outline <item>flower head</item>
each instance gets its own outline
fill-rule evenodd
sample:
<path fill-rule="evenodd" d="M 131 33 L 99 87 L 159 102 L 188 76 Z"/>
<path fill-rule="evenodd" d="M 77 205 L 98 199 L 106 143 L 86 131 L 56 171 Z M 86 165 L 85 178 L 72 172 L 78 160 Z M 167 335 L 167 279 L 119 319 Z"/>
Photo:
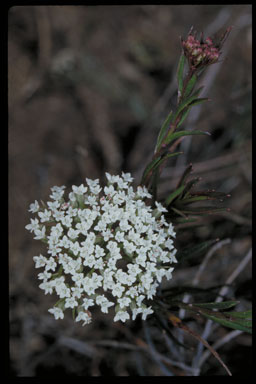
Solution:
<path fill-rule="evenodd" d="M 197 33 L 193 31 L 192 27 L 186 39 L 181 39 L 181 42 L 184 54 L 187 58 L 189 63 L 190 68 L 195 69 L 201 68 L 204 66 L 212 64 L 218 61 L 221 54 L 220 50 L 224 43 L 229 33 L 230 33 L 231 27 L 229 27 L 225 32 L 220 39 L 218 43 L 213 42 L 212 38 L 207 37 L 204 42 L 202 34 L 200 40 L 197 39 L 196 36 Z"/>
<path fill-rule="evenodd" d="M 154 311 L 148 303 L 156 295 L 156 290 L 163 278 L 172 279 L 173 263 L 177 262 L 173 242 L 175 235 L 173 226 L 165 220 L 164 213 L 166 209 L 159 202 L 155 202 L 155 209 L 145 203 L 151 196 L 146 188 L 140 186 L 135 190 L 131 185 L 133 179 L 129 173 L 122 173 L 122 176 L 114 176 L 106 173 L 107 186 L 101 187 L 98 180 L 86 179 L 87 185 L 73 186 L 66 201 L 64 194 L 65 187 L 52 187 L 50 196 L 52 200 L 42 207 L 36 202 L 31 206 L 29 211 L 38 215 L 25 228 L 36 234 L 35 238 L 43 240 L 47 245 L 47 256 L 40 255 L 34 257 L 35 267 L 44 269 L 38 275 L 40 282 L 39 287 L 47 293 L 54 293 L 60 298 L 54 308 L 49 309 L 56 319 L 63 319 L 65 310 L 71 309 L 76 321 L 83 321 L 83 325 L 91 323 L 92 315 L 88 308 L 97 305 L 103 313 L 115 310 L 114 321 L 120 321 L 124 322 L 130 318 L 135 319 L 137 315 L 141 314 L 143 320 Z"/>

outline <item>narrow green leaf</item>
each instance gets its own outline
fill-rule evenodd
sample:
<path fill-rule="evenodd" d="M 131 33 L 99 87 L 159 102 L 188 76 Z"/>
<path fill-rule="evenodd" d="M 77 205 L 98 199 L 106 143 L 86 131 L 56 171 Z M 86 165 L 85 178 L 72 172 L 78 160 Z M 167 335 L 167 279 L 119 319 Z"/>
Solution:
<path fill-rule="evenodd" d="M 213 309 L 218 309 L 222 310 L 223 309 L 227 309 L 232 307 L 238 304 L 240 302 L 236 301 L 228 301 L 224 302 L 220 302 L 202 303 L 193 303 L 193 307 L 194 306 L 202 308 Z"/>
<path fill-rule="evenodd" d="M 160 130 L 157 140 L 156 148 L 155 149 L 155 153 L 158 152 L 161 147 L 162 143 L 163 140 L 168 130 L 170 124 L 172 120 L 172 110 L 168 115 L 163 124 Z"/>
<path fill-rule="evenodd" d="M 203 206 L 205 207 L 200 207 L 192 208 L 190 211 L 188 208 L 184 209 L 182 209 L 182 212 L 185 214 L 190 214 L 194 215 L 201 214 L 207 214 L 205 213 L 211 214 L 219 212 L 226 211 L 226 208 L 224 207 L 213 207 L 207 206 L 209 207 Z"/>
<path fill-rule="evenodd" d="M 183 214 L 182 217 L 184 218 L 176 218 L 174 219 L 175 223 L 180 224 L 194 223 L 198 221 L 196 218 L 189 218 Z M 172 210 L 174 210 L 174 207 L 171 207 Z"/>
<path fill-rule="evenodd" d="M 168 145 L 173 141 L 183 136 L 201 135 L 210 135 L 210 133 L 198 130 L 194 130 L 192 131 L 181 131 L 173 133 L 170 133 L 164 141 L 165 144 Z"/>
<path fill-rule="evenodd" d="M 190 197 L 182 200 L 182 204 L 189 204 L 195 202 L 207 200 L 209 200 L 211 199 L 207 196 L 192 196 L 194 197 Z"/>
<path fill-rule="evenodd" d="M 177 129 L 182 125 L 188 115 L 190 111 L 191 107 L 188 107 L 186 111 L 185 111 L 180 119 L 179 123 L 177 125 Z"/>
<path fill-rule="evenodd" d="M 150 163 L 146 168 L 143 174 L 142 178 L 142 182 L 143 184 L 145 180 L 149 173 L 158 162 L 160 161 L 161 157 L 162 156 L 159 156 L 151 162 Z"/>
<path fill-rule="evenodd" d="M 200 177 L 196 177 L 190 180 L 190 181 L 186 183 L 186 187 L 185 187 L 183 195 L 184 195 L 184 198 L 189 198 L 191 197 L 190 192 L 190 191 L 194 186 L 197 183 L 202 179 Z"/>
<path fill-rule="evenodd" d="M 171 207 L 171 211 L 172 210 L 177 214 L 180 216 L 183 216 L 181 217 L 185 218 L 185 220 L 183 220 L 187 222 L 188 220 L 187 216 L 185 215 L 179 210 L 173 207 Z"/>
<path fill-rule="evenodd" d="M 245 325 L 245 324 L 249 324 L 248 322 L 244 324 L 240 321 L 236 319 L 232 319 L 229 312 L 227 312 L 228 316 L 228 318 L 225 313 L 219 312 L 214 312 L 208 309 L 199 307 L 194 304 L 187 304 L 182 302 L 178 302 L 177 305 L 187 310 L 198 313 L 207 318 L 224 326 L 234 329 L 240 330 L 245 332 L 252 333 L 252 330 L 250 326 Z"/>
<path fill-rule="evenodd" d="M 157 168 L 157 169 L 153 171 L 152 179 L 151 192 L 153 197 L 153 201 L 156 201 L 157 199 L 157 188 L 159 181 L 159 168 Z"/>
<path fill-rule="evenodd" d="M 184 184 L 187 178 L 191 172 L 192 170 L 192 162 L 185 170 L 182 175 L 180 180 L 177 186 L 178 187 L 183 184 Z"/>
<path fill-rule="evenodd" d="M 207 190 L 205 191 L 198 191 L 193 193 L 194 197 L 195 195 L 206 196 L 207 196 L 212 199 L 225 199 L 230 197 L 230 195 L 226 193 L 222 192 L 217 192 L 214 190 Z"/>
<path fill-rule="evenodd" d="M 250 327 L 246 326 L 234 321 L 226 319 L 223 315 L 223 318 L 219 313 L 215 315 L 213 315 L 207 314 L 202 312 L 201 314 L 207 318 L 224 326 L 234 329 L 243 331 L 248 333 L 252 333 L 252 329 Z"/>
<path fill-rule="evenodd" d="M 183 85 L 183 76 L 185 61 L 185 56 L 186 55 L 182 54 L 179 61 L 177 72 L 178 86 L 178 90 L 181 94 L 182 91 Z"/>
<path fill-rule="evenodd" d="M 209 101 L 209 98 L 199 98 L 195 100 L 190 103 L 189 106 L 190 107 L 200 104 L 206 101 Z"/>
<path fill-rule="evenodd" d="M 200 94 L 201 89 L 198 89 L 195 93 L 188 98 L 181 102 L 174 116 L 174 121 L 186 107 L 190 106 L 190 104 L 196 100 L 201 100 L 201 102 L 207 101 L 210 99 L 206 98 L 197 99 L 199 92 Z"/>
<path fill-rule="evenodd" d="M 196 245 L 191 245 L 182 250 L 178 251 L 176 256 L 179 261 L 182 260 L 195 257 L 198 257 L 205 253 L 212 245 L 216 243 L 219 239 L 215 239 L 213 240 L 209 240 Z"/>
<path fill-rule="evenodd" d="M 191 93 L 192 92 L 197 80 L 197 78 L 196 74 L 193 74 L 193 75 L 189 81 L 186 87 L 184 92 L 184 96 L 183 96 L 184 98 L 188 97 Z"/>
<path fill-rule="evenodd" d="M 182 193 L 185 187 L 185 185 L 183 185 L 177 189 L 169 195 L 165 201 L 165 205 L 167 206 L 171 204 L 170 203 Z"/>
<path fill-rule="evenodd" d="M 232 317 L 244 319 L 252 318 L 252 310 L 247 310 L 249 311 L 237 312 L 229 312 L 226 314 Z"/>
<path fill-rule="evenodd" d="M 228 313 L 223 313 L 226 315 L 227 319 L 243 326 L 251 328 L 252 326 L 252 320 L 250 319 L 243 319 L 231 317 L 229 317 L 229 313 L 227 312 Z"/>
<path fill-rule="evenodd" d="M 175 153 L 170 153 L 160 156 L 159 156 L 154 160 L 147 166 L 145 171 L 144 171 L 142 179 L 142 183 L 144 183 L 148 177 L 152 174 L 153 171 L 157 168 L 166 160 L 171 157 L 173 157 L 183 153 L 184 152 L 173 152 Z"/>

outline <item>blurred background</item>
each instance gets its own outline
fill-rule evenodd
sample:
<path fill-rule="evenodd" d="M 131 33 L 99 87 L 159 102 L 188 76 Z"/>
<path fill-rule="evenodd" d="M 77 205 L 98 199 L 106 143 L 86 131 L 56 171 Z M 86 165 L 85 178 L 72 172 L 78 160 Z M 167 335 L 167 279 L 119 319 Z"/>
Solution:
<path fill-rule="evenodd" d="M 32 257 L 46 251 L 24 227 L 30 221 L 29 204 L 37 200 L 47 200 L 52 185 L 80 185 L 86 177 L 104 179 L 105 170 L 116 175 L 123 170 L 132 173 L 138 184 L 144 168 L 151 156 L 160 126 L 170 110 L 174 108 L 177 100 L 176 75 L 177 64 L 181 51 L 180 36 L 185 37 L 192 26 L 206 37 L 223 31 L 232 24 L 233 29 L 224 47 L 221 62 L 210 67 L 202 81 L 205 86 L 204 96 L 209 96 L 212 101 L 195 108 L 187 120 L 186 129 L 201 129 L 211 133 L 211 137 L 186 138 L 181 145 L 185 153 L 177 160 L 170 161 L 163 174 L 161 189 L 162 196 L 173 187 L 188 164 L 193 162 L 194 174 L 203 177 L 199 189 L 213 188 L 233 195 L 228 201 L 231 212 L 207 217 L 202 225 L 180 229 L 179 245 L 184 246 L 215 238 L 230 240 L 215 253 L 202 277 L 201 286 L 208 287 L 224 283 L 245 256 L 251 246 L 251 185 L 252 181 L 251 160 L 251 104 L 252 44 L 251 5 L 125 5 L 119 6 L 17 6 L 10 8 L 8 16 L 8 97 L 9 131 L 9 245 L 10 371 L 12 376 L 58 376 L 65 375 L 88 376 L 160 376 L 172 373 L 179 376 L 192 374 L 181 365 L 189 363 L 190 355 L 181 351 L 180 364 L 169 367 L 168 373 L 157 357 L 143 349 L 149 342 L 147 331 L 160 343 L 158 347 L 163 355 L 172 358 L 172 347 L 164 347 L 158 329 L 149 322 L 146 331 L 140 320 L 123 324 L 112 323 L 112 318 L 95 311 L 93 323 L 85 327 L 73 322 L 71 315 L 58 322 L 46 311 L 55 303 L 55 299 L 38 288 L 37 274 Z M 220 348 L 219 353 L 234 375 L 246 375 L 251 367 L 251 339 L 249 335 L 241 334 Z M 251 264 L 249 263 L 236 280 L 229 296 L 239 298 L 241 310 L 249 308 L 251 297 Z M 171 282 L 173 286 L 185 285 L 191 282 L 203 258 L 187 261 L 185 265 L 178 266 Z M 225 372 L 215 358 L 210 356 L 201 369 L 201 375 L 220 375 Z M 220 327 L 207 339 L 211 344 L 230 331 Z M 190 318 L 191 327 L 200 333 L 206 321 L 196 322 Z M 185 344 L 194 346 L 196 342 L 187 337 Z"/>

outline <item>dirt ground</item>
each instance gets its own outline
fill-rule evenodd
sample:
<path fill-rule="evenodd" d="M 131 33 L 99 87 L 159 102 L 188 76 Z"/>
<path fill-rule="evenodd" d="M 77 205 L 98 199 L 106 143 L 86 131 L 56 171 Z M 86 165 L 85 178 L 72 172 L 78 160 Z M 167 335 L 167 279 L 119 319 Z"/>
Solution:
<path fill-rule="evenodd" d="M 230 239 L 229 243 L 218 250 L 207 267 L 200 285 L 207 287 L 223 284 L 251 248 L 251 190 L 252 186 L 251 153 L 251 94 L 252 56 L 251 5 L 125 5 L 119 6 L 14 6 L 8 12 L 8 101 L 9 135 L 9 273 L 10 333 L 10 372 L 12 376 L 41 376 L 45 377 L 72 376 L 161 376 L 169 375 L 157 358 L 135 345 L 145 342 L 148 328 L 159 352 L 173 360 L 172 350 L 164 345 L 163 336 L 150 321 L 146 330 L 140 320 L 123 324 L 113 323 L 111 317 L 96 312 L 94 322 L 85 327 L 75 323 L 67 315 L 63 321 L 55 321 L 47 311 L 55 302 L 52 296 L 46 295 L 38 288 L 37 274 L 32 257 L 44 252 L 44 248 L 24 227 L 30 221 L 29 204 L 37 200 L 47 201 L 52 185 L 80 185 L 86 177 L 103 179 L 105 171 L 118 175 L 122 170 L 131 172 L 138 183 L 144 167 L 151 156 L 161 123 L 175 105 L 177 94 L 175 75 L 180 52 L 180 36 L 186 36 L 191 26 L 207 36 L 223 30 L 232 24 L 233 28 L 223 50 L 223 60 L 210 68 L 203 80 L 206 94 L 213 100 L 201 108 L 197 107 L 187 121 L 186 129 L 196 128 L 210 132 L 212 137 L 196 137 L 181 144 L 185 154 L 176 161 L 171 161 L 164 172 L 161 187 L 162 194 L 175 183 L 187 164 L 193 162 L 194 174 L 202 176 L 201 189 L 211 188 L 232 194 L 228 202 L 231 212 L 207 217 L 205 225 L 180 230 L 179 245 L 184 246 L 213 238 Z M 251 336 L 242 333 L 219 349 L 219 353 L 234 375 L 248 376 L 251 367 Z M 229 297 L 236 297 L 240 302 L 241 309 L 249 308 L 251 297 L 251 264 L 249 263 L 235 281 Z M 173 286 L 190 284 L 202 258 L 177 268 L 172 280 Z M 214 357 L 210 357 L 202 367 L 201 376 L 222 375 L 225 371 Z M 219 326 L 208 341 L 212 344 L 231 330 Z M 200 333 L 203 329 L 205 321 L 196 322 L 193 318 L 188 318 L 189 324 Z M 189 375 L 189 371 L 174 365 L 169 371 L 178 376 Z M 182 363 L 189 365 L 191 352 L 181 349 Z M 188 337 L 184 339 L 185 345 L 196 346 L 195 341 Z"/>

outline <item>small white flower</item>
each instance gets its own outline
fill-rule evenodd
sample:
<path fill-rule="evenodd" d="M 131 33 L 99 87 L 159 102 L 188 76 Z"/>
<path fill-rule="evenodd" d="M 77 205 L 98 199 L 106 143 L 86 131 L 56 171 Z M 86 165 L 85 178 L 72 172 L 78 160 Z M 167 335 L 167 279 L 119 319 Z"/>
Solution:
<path fill-rule="evenodd" d="M 124 237 L 124 233 L 118 230 L 115 235 L 115 237 L 116 241 L 120 242 L 124 242 L 125 241 Z"/>
<path fill-rule="evenodd" d="M 63 225 L 68 228 L 71 227 L 72 223 L 72 219 L 73 220 L 71 216 L 67 215 L 63 217 L 62 216 L 61 220 L 60 220 Z"/>
<path fill-rule="evenodd" d="M 30 205 L 29 210 L 27 211 L 34 213 L 38 212 L 39 208 L 40 208 L 39 205 L 38 201 L 36 199 L 35 202 L 31 204 Z"/>
<path fill-rule="evenodd" d="M 86 266 L 90 267 L 91 268 L 93 267 L 96 261 L 95 257 L 93 257 L 95 256 L 91 254 L 91 255 L 86 256 L 84 262 L 83 260 L 83 265 Z"/>
<path fill-rule="evenodd" d="M 172 277 L 172 273 L 174 269 L 173 267 L 169 267 L 171 268 L 167 268 L 169 269 L 165 271 L 165 276 L 167 280 L 170 280 Z"/>
<path fill-rule="evenodd" d="M 47 311 L 53 314 L 55 318 L 55 320 L 62 319 L 64 318 L 64 314 L 61 308 L 57 307 L 52 307 L 54 308 L 51 308 Z"/>
<path fill-rule="evenodd" d="M 63 195 L 64 195 L 64 190 L 60 189 L 55 189 L 54 191 L 52 187 L 52 194 L 50 195 L 50 199 L 51 198 L 56 201 L 57 201 L 61 200 Z"/>
<path fill-rule="evenodd" d="M 72 252 L 76 257 L 80 251 L 80 246 L 78 241 L 77 241 L 73 243 L 72 242 L 70 248 Z"/>
<path fill-rule="evenodd" d="M 53 211 L 55 211 L 60 207 L 60 203 L 59 201 L 55 201 L 51 202 L 52 201 L 48 202 L 47 203 L 48 207 Z"/>
<path fill-rule="evenodd" d="M 42 224 L 44 222 L 49 221 L 52 213 L 46 209 L 42 212 L 38 212 L 38 215 L 41 219 Z"/>
<path fill-rule="evenodd" d="M 56 292 L 60 298 L 64 298 L 69 297 L 71 296 L 70 289 L 71 288 L 69 288 L 63 283 L 55 287 L 56 291 Z"/>
<path fill-rule="evenodd" d="M 141 268 L 136 264 L 131 264 L 131 263 L 127 265 L 128 270 L 130 274 L 135 276 L 139 274 L 141 272 L 142 272 Z"/>
<path fill-rule="evenodd" d="M 40 268 L 45 266 L 47 262 L 48 259 L 40 254 L 40 256 L 34 256 L 33 259 L 35 263 L 35 268 Z"/>
<path fill-rule="evenodd" d="M 161 203 L 155 202 L 155 206 L 156 205 L 158 211 L 162 213 L 162 212 L 165 213 L 163 212 L 168 212 L 168 210 L 164 207 L 163 206 Z"/>
<path fill-rule="evenodd" d="M 107 179 L 108 180 L 110 184 L 117 183 L 119 182 L 120 178 L 121 177 L 117 176 L 113 175 L 113 176 L 106 172 L 105 174 Z"/>
<path fill-rule="evenodd" d="M 133 181 L 134 180 L 130 173 L 126 173 L 122 172 L 122 176 L 124 180 L 124 181 L 129 183 Z"/>
<path fill-rule="evenodd" d="M 82 195 L 86 193 L 88 189 L 89 188 L 85 187 L 82 183 L 79 187 L 73 185 L 72 188 L 73 192 L 78 195 Z"/>
<path fill-rule="evenodd" d="M 71 296 L 70 298 L 66 298 L 65 301 L 65 308 L 73 308 L 78 305 L 78 303 L 75 298 Z"/>
<path fill-rule="evenodd" d="M 38 278 L 39 280 L 43 280 L 43 282 L 46 282 L 52 275 L 52 274 L 46 271 L 45 271 L 43 272 L 42 272 L 38 274 Z"/>
<path fill-rule="evenodd" d="M 101 306 L 101 311 L 104 313 L 108 313 L 108 308 L 114 305 L 114 303 L 109 301 L 104 295 L 98 295 L 96 299 L 96 304 Z"/>
<path fill-rule="evenodd" d="M 80 285 L 80 286 L 71 287 L 72 295 L 75 298 L 79 298 L 77 299 L 81 298 L 83 291 L 83 289 L 79 287 L 83 284 Z M 73 275 L 72 278 L 75 276 L 77 275 Z"/>
<path fill-rule="evenodd" d="M 116 283 L 113 287 L 112 291 L 112 295 L 115 296 L 119 297 L 120 298 L 125 289 L 120 283 Z"/>
<path fill-rule="evenodd" d="M 82 311 L 81 310 L 75 320 L 77 322 L 82 320 L 83 321 L 85 322 L 81 325 L 83 326 L 90 323 L 91 321 L 91 316 L 89 316 L 89 314 L 85 312 Z"/>
<path fill-rule="evenodd" d="M 124 308 L 128 306 L 131 301 L 132 300 L 128 297 L 122 297 L 124 298 L 120 298 L 117 300 L 120 306 L 120 308 Z"/>
<path fill-rule="evenodd" d="M 57 221 L 59 221 L 63 219 L 64 218 L 64 214 L 66 214 L 62 211 L 56 211 L 58 210 L 54 211 L 52 215 L 53 215 L 53 218 Z"/>
<path fill-rule="evenodd" d="M 138 185 L 137 192 L 137 196 L 143 198 L 148 197 L 146 198 L 151 198 L 152 196 L 147 190 L 143 185 L 143 187 L 139 186 Z"/>
<path fill-rule="evenodd" d="M 120 321 L 124 322 L 130 318 L 130 316 L 128 312 L 126 311 L 118 311 L 115 316 L 114 318 L 114 322 L 119 321 L 117 320 L 122 320 Z"/>
<path fill-rule="evenodd" d="M 47 260 L 45 268 L 46 271 L 50 270 L 55 271 L 57 264 L 54 259 L 55 258 L 51 257 Z"/>
<path fill-rule="evenodd" d="M 135 307 L 132 311 L 132 320 L 135 320 L 138 314 L 140 314 L 142 312 L 142 308 L 140 307 L 136 308 Z"/>
<path fill-rule="evenodd" d="M 47 282 L 47 281 L 44 282 L 39 285 L 39 288 L 45 291 L 45 294 L 52 294 L 53 292 L 53 286 L 52 281 Z"/>
<path fill-rule="evenodd" d="M 39 229 L 39 220 L 37 218 L 29 220 L 32 222 L 24 227 L 31 232 L 32 232 Z"/>
<path fill-rule="evenodd" d="M 61 240 L 59 240 L 59 246 L 64 248 L 69 249 L 71 244 L 71 242 L 65 234 Z"/>
<path fill-rule="evenodd" d="M 91 306 L 95 305 L 94 302 L 94 300 L 90 298 L 84 298 L 83 300 L 83 304 L 82 304 L 84 309 L 86 310 Z"/>
<path fill-rule="evenodd" d="M 34 239 L 37 240 L 41 240 L 45 238 L 45 233 L 46 229 L 47 228 L 43 227 L 40 229 L 35 229 L 34 233 L 35 235 Z"/>
<path fill-rule="evenodd" d="M 112 185 L 104 187 L 104 191 L 105 195 L 112 196 L 117 193 L 116 189 L 112 186 L 114 185 Z"/>
<path fill-rule="evenodd" d="M 142 320 L 146 320 L 147 316 L 153 313 L 153 310 L 151 308 L 151 306 L 147 308 L 142 308 Z"/>
<path fill-rule="evenodd" d="M 97 197 L 93 195 L 88 195 L 87 197 L 86 195 L 85 203 L 88 204 L 93 207 L 97 206 L 98 202 L 97 204 Z"/>
<path fill-rule="evenodd" d="M 77 230 L 72 229 L 74 228 L 70 228 L 67 233 L 67 236 L 71 239 L 73 240 L 77 238 L 79 233 L 79 231 Z"/>

